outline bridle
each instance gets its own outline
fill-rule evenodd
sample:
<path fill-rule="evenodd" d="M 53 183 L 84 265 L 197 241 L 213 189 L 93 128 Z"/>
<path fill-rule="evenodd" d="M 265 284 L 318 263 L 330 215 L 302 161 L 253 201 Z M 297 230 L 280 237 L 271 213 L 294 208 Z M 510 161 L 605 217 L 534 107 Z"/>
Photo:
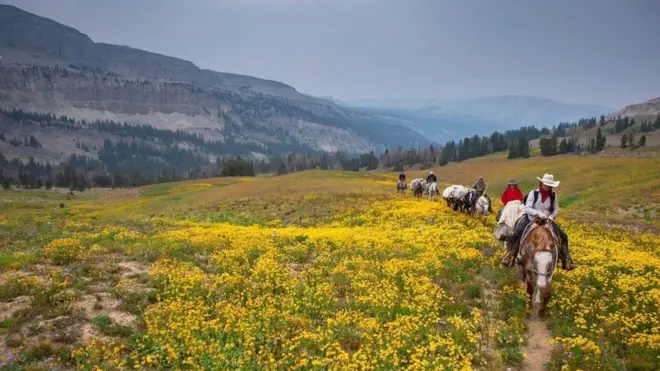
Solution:
<path fill-rule="evenodd" d="M 551 251 L 553 258 L 553 262 L 552 260 L 553 268 L 550 272 L 551 273 L 541 273 L 538 271 L 535 261 L 533 264 L 533 273 L 538 276 L 552 278 L 558 259 L 558 248 L 556 247 Z"/>

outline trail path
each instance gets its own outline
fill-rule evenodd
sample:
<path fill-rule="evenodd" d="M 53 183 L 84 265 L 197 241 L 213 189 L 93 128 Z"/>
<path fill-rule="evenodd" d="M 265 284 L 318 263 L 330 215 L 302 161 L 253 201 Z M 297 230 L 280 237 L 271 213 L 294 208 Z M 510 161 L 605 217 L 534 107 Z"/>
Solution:
<path fill-rule="evenodd" d="M 529 371 L 545 371 L 545 364 L 551 361 L 552 346 L 549 342 L 551 337 L 546 321 L 537 318 L 535 319 L 529 319 L 527 323 L 529 335 L 528 342 L 523 348 L 523 350 L 527 355 L 522 364 L 522 370 Z"/>

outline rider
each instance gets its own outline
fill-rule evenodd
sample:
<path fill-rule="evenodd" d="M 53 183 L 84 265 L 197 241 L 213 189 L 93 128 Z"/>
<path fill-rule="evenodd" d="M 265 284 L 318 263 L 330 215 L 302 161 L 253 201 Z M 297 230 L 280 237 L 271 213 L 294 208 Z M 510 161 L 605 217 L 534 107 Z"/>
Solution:
<path fill-rule="evenodd" d="M 571 257 L 568 245 L 568 236 L 554 220 L 558 216 L 559 206 L 558 198 L 552 190 L 559 186 L 560 182 L 554 180 L 553 174 L 545 174 L 542 178 L 536 177 L 539 181 L 539 188 L 531 191 L 525 198 L 525 215 L 516 225 L 516 229 L 509 239 L 508 243 L 511 248 L 510 254 L 502 263 L 509 266 L 511 262 L 517 256 L 521 237 L 529 223 L 536 217 L 544 219 L 550 219 L 553 223 L 554 229 L 562 241 L 560 251 L 560 257 L 562 260 L 562 268 L 566 270 L 571 270 L 577 268 Z"/>
<path fill-rule="evenodd" d="M 426 179 L 426 182 L 429 184 L 437 182 L 437 178 L 433 171 L 430 171 L 430 172 Z"/>
<path fill-rule="evenodd" d="M 405 173 L 401 172 L 399 175 L 399 179 L 400 181 L 404 181 L 405 183 L 406 177 Z"/>
<path fill-rule="evenodd" d="M 489 212 L 492 212 L 491 200 L 487 194 L 485 194 L 486 186 L 487 188 L 486 183 L 483 177 L 484 176 L 480 176 L 478 180 L 471 186 L 475 190 L 478 195 L 478 197 L 483 196 L 484 196 L 488 199 L 489 207 Z"/>
<path fill-rule="evenodd" d="M 509 202 L 514 201 L 518 201 L 523 202 L 523 195 L 520 189 L 518 188 L 517 183 L 514 179 L 511 179 L 508 184 L 507 188 L 504 191 L 501 197 L 502 206 L 506 206 Z M 497 220 L 499 220 L 504 207 L 501 208 L 497 215 Z"/>

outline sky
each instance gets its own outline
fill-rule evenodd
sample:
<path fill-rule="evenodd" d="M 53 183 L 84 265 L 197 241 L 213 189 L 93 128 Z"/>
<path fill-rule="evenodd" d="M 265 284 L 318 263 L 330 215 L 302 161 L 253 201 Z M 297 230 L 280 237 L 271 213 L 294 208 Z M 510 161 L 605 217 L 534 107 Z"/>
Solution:
<path fill-rule="evenodd" d="M 341 100 L 394 98 L 459 99 L 513 94 L 538 96 L 566 102 L 600 104 L 615 108 L 660 96 L 660 1 L 648 0 L 285 0 L 0 0 L 78 29 L 96 41 L 130 46 L 189 60 L 203 68 L 273 79 L 294 86 L 298 91 L 319 96 L 331 96 Z"/>

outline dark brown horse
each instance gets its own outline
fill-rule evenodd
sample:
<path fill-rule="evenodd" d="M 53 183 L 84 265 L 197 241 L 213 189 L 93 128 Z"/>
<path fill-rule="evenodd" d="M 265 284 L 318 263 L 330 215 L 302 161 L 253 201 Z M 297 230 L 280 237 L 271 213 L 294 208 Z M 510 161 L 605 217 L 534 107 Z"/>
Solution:
<path fill-rule="evenodd" d="M 526 284 L 529 297 L 529 304 L 533 314 L 537 314 L 542 317 L 545 317 L 547 305 L 551 296 L 551 284 L 554 271 L 556 267 L 559 251 L 560 240 L 553 230 L 553 222 L 548 219 L 537 218 L 531 222 L 527 232 L 522 236 L 520 244 L 520 263 L 522 267 L 523 282 Z"/>

